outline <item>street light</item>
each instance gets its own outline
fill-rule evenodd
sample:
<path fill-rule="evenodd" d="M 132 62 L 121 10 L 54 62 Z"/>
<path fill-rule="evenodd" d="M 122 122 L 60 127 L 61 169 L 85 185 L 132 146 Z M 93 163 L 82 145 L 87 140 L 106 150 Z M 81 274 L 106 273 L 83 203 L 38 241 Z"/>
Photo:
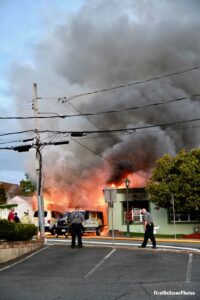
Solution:
<path fill-rule="evenodd" d="M 126 215 L 127 231 L 127 236 L 131 235 L 130 234 L 129 218 L 128 213 L 129 215 L 129 201 L 128 196 L 130 181 L 127 177 L 124 182 L 125 182 L 126 190 L 126 208 L 127 212 Z"/>

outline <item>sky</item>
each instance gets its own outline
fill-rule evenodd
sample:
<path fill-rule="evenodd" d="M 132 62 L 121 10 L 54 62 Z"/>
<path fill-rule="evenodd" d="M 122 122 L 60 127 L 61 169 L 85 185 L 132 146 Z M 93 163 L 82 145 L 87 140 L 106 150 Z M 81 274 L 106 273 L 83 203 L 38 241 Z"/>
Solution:
<path fill-rule="evenodd" d="M 39 0 L 34 1 L 24 0 L 20 1 L 14 0 L 0 0 L 0 16 L 1 20 L 0 33 L 1 38 L 0 59 L 1 64 L 0 69 L 0 116 L 4 115 L 9 116 L 19 114 L 15 113 L 14 101 L 15 95 L 12 95 L 10 91 L 10 86 L 13 82 L 10 82 L 9 75 L 13 65 L 18 62 L 21 63 L 34 64 L 33 51 L 34 48 L 55 25 L 60 23 L 65 16 L 74 12 L 83 4 L 81 0 L 72 1 L 70 0 L 51 0 L 53 1 Z M 24 176 L 26 169 L 24 162 L 24 159 L 28 159 L 27 153 L 22 154 L 11 151 L 5 151 L 1 150 L 0 155 L 0 163 L 1 167 L 0 172 L 0 182 L 8 181 L 9 182 L 18 183 Z M 0 133 L 4 133 L 9 132 L 16 128 L 16 122 L 5 124 L 2 120 Z M 13 138 L 12 137 L 0 138 L 0 147 L 9 146 L 9 144 L 4 144 L 4 142 L 18 140 L 18 138 Z M 20 112 L 22 107 L 26 112 L 25 108 L 31 108 L 31 102 L 27 105 L 18 105 Z M 32 84 L 28 87 L 32 93 Z M 31 109 L 28 111 L 32 114 Z"/>
<path fill-rule="evenodd" d="M 200 67 L 200 2 L 196 0 L 123 0 L 41 1 L 24 1 L 7 0 L 0 2 L 1 30 L 1 41 L 0 58 L 1 62 L 0 83 L 0 116 L 32 116 L 33 83 L 37 82 L 39 101 L 39 110 L 42 116 L 63 114 L 68 115 L 93 113 L 93 116 L 74 117 L 39 120 L 39 130 L 85 131 L 114 130 L 122 128 L 127 131 L 100 134 L 96 133 L 86 135 L 80 138 L 73 138 L 69 134 L 41 133 L 41 142 L 69 140 L 69 145 L 57 146 L 47 146 L 42 150 L 45 191 L 51 195 L 64 191 L 72 201 L 77 201 L 81 192 L 83 204 L 90 195 L 91 201 L 94 194 L 90 192 L 110 184 L 123 185 L 125 177 L 129 176 L 132 186 L 144 186 L 157 160 L 165 154 L 175 155 L 182 149 L 190 150 L 199 146 L 199 127 L 200 123 L 199 84 L 200 69 L 195 69 Z M 17 153 L 11 150 L 0 150 L 0 181 L 18 182 L 27 171 L 35 179 L 35 153 L 33 149 L 28 152 Z M 1 120 L 1 134 L 34 129 L 34 120 Z M 34 138 L 34 133 L 0 136 L 0 147 L 18 146 L 23 138 Z M 73 98 L 72 96 L 128 84 L 138 83 L 121 88 Z M 165 76 L 176 72 L 181 74 Z M 176 122 L 184 122 L 177 125 L 172 124 Z M 114 109 L 121 112 L 111 113 Z M 162 101 L 161 105 L 152 105 Z M 153 128 L 145 128 L 159 124 Z"/>

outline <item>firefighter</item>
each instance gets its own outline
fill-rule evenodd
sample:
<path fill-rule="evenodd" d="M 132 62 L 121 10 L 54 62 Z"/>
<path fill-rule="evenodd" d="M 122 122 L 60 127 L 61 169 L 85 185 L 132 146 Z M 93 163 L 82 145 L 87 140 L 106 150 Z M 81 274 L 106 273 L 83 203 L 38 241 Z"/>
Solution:
<path fill-rule="evenodd" d="M 142 216 L 143 214 L 143 218 L 144 234 L 144 239 L 142 245 L 138 247 L 141 248 L 145 248 L 147 244 L 149 238 L 151 240 L 152 244 L 152 248 L 156 249 L 156 242 L 153 231 L 154 231 L 154 228 L 153 219 L 150 213 L 144 208 L 141 211 Z"/>
<path fill-rule="evenodd" d="M 32 220 L 30 216 L 29 215 L 29 211 L 25 211 L 24 214 L 21 219 L 21 223 L 26 224 L 32 224 Z"/>
<path fill-rule="evenodd" d="M 84 217 L 82 213 L 80 212 L 78 208 L 76 208 L 74 212 L 71 213 L 69 217 L 70 229 L 72 237 L 72 239 L 71 248 L 75 248 L 76 240 L 76 235 L 78 238 L 78 247 L 81 248 L 82 248 L 82 222 L 84 221 Z"/>

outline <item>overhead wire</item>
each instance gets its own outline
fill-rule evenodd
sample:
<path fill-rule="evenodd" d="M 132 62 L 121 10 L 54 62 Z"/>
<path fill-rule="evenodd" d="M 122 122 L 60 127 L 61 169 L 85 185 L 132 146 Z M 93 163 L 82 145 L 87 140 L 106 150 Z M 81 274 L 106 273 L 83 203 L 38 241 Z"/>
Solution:
<path fill-rule="evenodd" d="M 188 69 L 184 70 L 151 78 L 145 80 L 134 82 L 127 84 L 116 86 L 111 88 L 105 89 L 100 90 L 87 93 L 84 93 L 72 96 L 74 98 L 86 95 L 92 94 L 109 91 L 112 90 L 119 88 L 126 87 L 155 80 L 175 75 L 182 74 L 186 72 L 197 70 L 200 68 L 200 67 L 195 67 Z M 182 121 L 163 124 L 150 125 L 150 126 L 125 129 L 106 130 L 90 131 L 82 131 L 83 134 L 98 133 L 108 133 L 134 130 L 141 130 L 139 129 L 158 127 L 171 126 L 177 124 L 199 121 L 199 119 L 191 119 L 193 120 L 188 120 Z M 182 101 L 188 99 L 188 97 L 181 97 L 183 98 L 179 98 L 165 101 L 166 102 L 159 102 L 137 107 L 131 107 L 123 109 L 117 110 L 100 112 L 96 113 L 81 114 L 77 115 L 66 115 L 66 117 L 81 116 L 88 117 L 86 116 L 101 114 L 112 113 L 124 111 L 129 110 L 145 108 L 156 105 L 161 105 L 176 101 Z M 31 132 L 35 133 L 35 130 L 24 130 L 24 131 L 5 133 L 0 134 L 0 136 L 12 135 L 17 134 L 22 134 Z M 43 130 L 45 131 L 41 131 L 41 133 L 50 133 L 63 134 L 65 133 L 70 134 L 70 132 L 65 132 L 55 131 Z M 31 118 L 31 119 L 36 117 L 1 117 L 1 119 L 8 119 L 12 118 L 15 119 Z M 75 109 L 80 112 L 69 100 L 73 99 L 69 97 L 67 100 L 71 106 Z M 53 116 L 49 117 L 38 117 L 41 118 L 50 118 L 61 117 L 59 116 Z M 194 94 L 196 95 L 191 95 L 190 98 L 199 96 L 200 94 Z M 90 122 L 91 123 L 97 128 L 96 125 L 87 118 Z M 29 100 L 25 102 L 32 102 L 32 100 Z M 40 97 L 37 99 L 45 99 L 41 97 Z"/>
<path fill-rule="evenodd" d="M 147 82 L 171 76 L 182 74 L 191 71 L 198 70 L 200 67 L 195 67 L 187 69 L 184 70 L 171 73 L 154 77 L 155 78 L 151 78 L 144 80 L 138 81 L 109 88 L 81 94 L 75 95 L 72 96 L 67 98 L 65 97 L 68 101 L 81 96 L 87 95 L 104 92 L 114 90 L 116 89 L 130 86 Z M 72 117 L 85 116 L 85 117 L 99 114 L 114 113 L 129 110 L 145 108 L 157 105 L 161 105 L 176 101 L 180 101 L 188 99 L 188 98 L 184 97 L 180 98 L 169 100 L 165 102 L 156 103 L 150 104 L 144 106 L 136 107 L 132 107 L 119 110 L 108 111 L 95 113 L 82 114 L 76 115 L 66 115 L 62 117 Z M 36 117 L 34 117 L 0 117 L 0 119 L 32 119 Z M 51 116 L 47 117 L 41 116 L 37 118 L 57 118 L 60 116 Z M 28 103 L 32 103 L 32 99 L 30 100 L 26 100 L 26 102 L 24 103 L 20 103 L 20 105 L 23 105 Z M 87 118 L 89 122 L 97 128 L 95 124 L 90 120 Z M 198 94 L 194 95 L 191 95 L 191 97 L 196 97 L 200 95 Z M 44 99 L 46 98 L 38 97 L 38 99 Z M 74 105 L 70 102 L 69 102 L 72 107 Z M 80 112 L 76 107 L 74 107 L 76 110 Z"/>
<path fill-rule="evenodd" d="M 113 87 L 107 88 L 102 89 L 84 93 L 82 93 L 67 97 L 58 97 L 57 99 L 63 103 L 67 102 L 68 100 L 72 100 L 79 97 L 90 95 L 114 90 L 131 86 L 144 83 L 153 81 L 177 75 L 183 74 L 187 72 L 198 70 L 200 69 L 200 67 L 198 66 L 196 67 L 189 68 L 181 71 L 178 71 L 162 75 L 156 76 L 155 77 L 137 81 L 119 85 Z M 44 99 L 46 98 L 42 98 L 40 99 Z"/>
<path fill-rule="evenodd" d="M 89 122 L 90 123 L 96 128 L 98 128 L 93 121 L 92 121 L 87 117 L 89 116 L 86 116 L 76 107 L 70 102 L 70 99 L 68 102 L 74 109 L 80 113 L 80 115 L 84 115 L 84 116 Z"/>
<path fill-rule="evenodd" d="M 25 143 L 26 142 L 33 141 L 34 139 L 35 138 L 30 138 L 28 139 L 21 140 L 7 141 L 0 141 L 0 144 L 5 144 L 16 143 L 21 142 Z"/>
<path fill-rule="evenodd" d="M 134 130 L 134 131 L 130 133 L 131 132 L 119 132 L 116 134 L 121 135 L 126 135 L 124 134 L 128 135 L 137 134 L 138 136 L 138 134 L 155 133 L 161 133 L 161 131 L 159 130 L 154 130 L 140 131 Z M 77 136 L 76 140 L 85 140 L 89 139 L 104 138 L 108 137 L 108 135 L 97 135 L 93 136 L 87 135 L 88 136 L 78 137 Z M 199 126 L 195 126 L 179 127 L 171 128 L 167 128 L 167 132 L 168 131 L 185 130 L 195 128 L 199 128 L 200 126 L 199 124 Z"/>
<path fill-rule="evenodd" d="M 29 132 L 35 133 L 35 130 L 23 130 L 25 131 L 20 131 L 8 133 L 2 133 L 4 134 L 0 133 L 0 136 L 4 136 L 13 135 L 20 134 L 31 133 Z"/>
<path fill-rule="evenodd" d="M 98 125 L 97 127 L 96 125 L 93 121 L 89 120 L 91 119 L 87 117 L 89 116 L 84 116 L 85 119 L 90 123 L 97 129 L 99 129 Z M 75 106 L 75 105 L 70 102 L 70 100 L 66 103 L 68 103 L 77 111 L 81 114 L 84 114 L 76 107 Z M 114 137 L 113 135 L 109 137 L 115 142 L 116 141 L 116 137 Z M 100 156 L 97 152 L 96 154 Z M 93 153 L 95 154 L 95 150 Z M 92 149 L 91 151 L 93 151 Z M 82 146 L 83 148 L 83 145 Z M 89 151 L 89 148 L 88 149 Z"/>
<path fill-rule="evenodd" d="M 151 107 L 163 105 L 166 105 L 170 103 L 188 100 L 190 100 L 191 97 L 196 97 L 200 96 L 200 93 L 196 93 L 198 94 L 194 94 L 189 97 L 181 97 L 160 102 L 156 102 L 139 106 L 135 106 L 126 108 L 111 110 L 107 111 L 103 111 L 94 113 L 82 113 L 70 102 L 68 101 L 71 106 L 79 112 L 80 112 L 79 114 L 63 115 L 58 114 L 51 116 L 40 116 L 34 117 L 36 116 L 20 117 L 1 117 L 0 115 L 0 120 L 19 119 L 21 120 L 26 119 L 47 119 L 62 118 L 81 117 L 94 116 L 104 114 L 108 114 L 119 113 L 124 111 L 128 111 L 141 109 L 145 109 Z M 95 127 L 97 126 L 94 124 L 88 119 Z"/>
<path fill-rule="evenodd" d="M 44 137 L 46 138 L 41 138 L 41 141 L 48 140 L 52 142 L 54 140 L 60 135 L 58 134 L 62 134 L 68 138 L 70 133 L 65 134 L 67 133 L 64 132 L 60 132 L 58 133 L 54 133 L 50 136 Z M 96 135 L 90 136 L 86 135 L 88 136 L 77 137 L 76 139 L 73 138 L 74 141 L 81 139 L 81 140 L 88 139 L 105 138 L 109 136 L 107 135 Z M 198 126 L 190 125 L 192 126 L 183 127 L 167 128 L 167 132 L 168 131 L 185 130 L 195 128 L 199 128 L 200 126 L 200 125 Z M 137 130 L 134 130 L 134 134 L 138 134 L 151 133 L 159 133 L 161 132 L 157 130 L 147 131 L 142 131 L 138 132 Z M 1 140 L 3 141 L 0 141 L 0 144 L 6 144 L 18 142 L 25 142 L 28 140 L 21 140 L 5 141 Z M 133 134 L 126 130 L 125 132 L 119 132 L 117 133 L 123 135 L 126 134 Z M 34 140 L 34 139 L 35 138 L 31 139 Z"/>
<path fill-rule="evenodd" d="M 80 146 L 87 150 L 95 155 L 108 162 L 115 165 L 116 164 L 117 164 L 116 162 L 112 161 L 109 159 L 105 157 L 99 153 L 95 151 L 87 146 L 86 146 L 80 142 L 75 139 L 71 137 L 70 136 L 70 140 L 71 140 L 76 143 Z M 138 134 L 138 133 L 135 129 L 133 132 L 134 134 Z M 144 132 L 139 132 L 142 133 L 146 133 Z M 170 129 L 168 130 L 172 130 L 174 129 Z M 152 131 L 152 132 L 156 132 L 156 131 Z M 157 132 L 159 133 L 159 131 L 157 131 Z M 87 138 L 89 137 L 84 137 Z M 200 127 L 199 125 L 198 127 Z M 182 129 L 181 127 L 180 129 Z M 123 132 L 122 134 L 124 134 Z M 143 177 L 145 177 L 144 175 Z M 127 132 L 126 133 L 127 135 Z"/>
<path fill-rule="evenodd" d="M 68 134 L 78 134 L 83 135 L 97 133 L 104 133 L 123 132 L 127 132 L 144 129 L 160 127 L 166 127 L 175 125 L 180 124 L 190 123 L 193 122 L 200 121 L 200 118 L 194 118 L 196 119 L 192 119 L 179 121 L 167 123 L 163 123 L 157 124 L 147 125 L 136 127 L 124 128 L 114 129 L 106 130 L 108 129 L 100 130 L 93 130 L 87 131 L 89 130 L 75 131 L 70 131 L 50 130 L 40 130 L 37 132 L 42 133 L 49 133 Z M 34 132 L 35 134 L 35 130 L 25 130 L 23 131 L 13 132 L 0 134 L 0 136 L 6 136 L 10 135 L 23 134 L 31 132 Z"/>
<path fill-rule="evenodd" d="M 197 67 L 193 67 L 179 71 L 173 72 L 166 74 L 160 75 L 150 78 L 133 82 L 126 83 L 107 88 L 96 90 L 90 92 L 82 93 L 66 97 L 67 96 L 55 97 L 39 97 L 39 99 L 44 100 L 57 100 L 63 102 L 61 103 L 65 103 L 76 98 L 84 96 L 91 95 L 104 92 L 110 91 L 118 89 L 135 85 L 153 81 L 172 76 L 179 75 L 192 71 L 199 70 L 200 68 L 200 66 L 195 66 Z"/>
<path fill-rule="evenodd" d="M 25 100 L 23 101 L 15 102 L 14 106 L 16 107 L 29 106 L 30 108 L 30 104 L 32 101 L 31 102 L 28 100 L 29 101 Z M 4 108 L 8 108 L 9 110 L 9 106 L 12 106 L 13 108 L 13 104 L 8 102 L 5 104 L 7 105 L 3 105 Z"/>
<path fill-rule="evenodd" d="M 92 153 L 109 162 L 112 162 L 110 160 L 104 157 L 100 154 L 97 152 L 93 150 L 87 146 L 84 145 L 75 139 L 74 138 L 70 138 L 70 140 L 71 140 L 78 144 L 82 147 L 86 149 Z"/>
<path fill-rule="evenodd" d="M 53 134 L 44 138 L 40 138 L 40 142 L 41 141 L 49 140 L 51 142 L 57 138 L 58 134 Z"/>
<path fill-rule="evenodd" d="M 68 117 L 80 117 L 84 116 L 85 117 L 90 116 L 94 116 L 104 114 L 108 114 L 117 113 L 125 111 L 141 109 L 143 109 L 155 106 L 164 105 L 175 102 L 183 101 L 188 100 L 192 97 L 196 97 L 200 96 L 200 93 L 196 93 L 198 94 L 191 95 L 191 97 L 181 97 L 173 99 L 168 100 L 164 102 L 156 102 L 149 104 L 139 106 L 131 107 L 120 109 L 105 111 L 98 112 L 94 113 L 83 113 L 78 110 L 69 100 L 68 103 L 69 103 L 81 114 L 75 115 L 62 115 L 63 119 L 65 116 Z M 92 121 L 87 118 L 90 122 L 94 125 Z"/>

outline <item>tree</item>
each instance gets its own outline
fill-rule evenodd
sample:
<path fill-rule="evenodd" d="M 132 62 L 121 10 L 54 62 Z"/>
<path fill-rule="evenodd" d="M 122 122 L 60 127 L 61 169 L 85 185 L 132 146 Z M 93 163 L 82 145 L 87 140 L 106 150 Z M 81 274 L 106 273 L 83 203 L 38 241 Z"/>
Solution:
<path fill-rule="evenodd" d="M 177 211 L 192 211 L 200 209 L 200 149 L 194 149 L 187 152 L 183 150 L 178 153 L 176 157 L 173 157 L 169 155 L 165 155 L 157 161 L 151 177 L 147 184 L 146 189 L 150 196 L 150 200 L 159 208 L 160 207 L 168 208 L 172 206 L 172 194 Z"/>
<path fill-rule="evenodd" d="M 21 180 L 20 183 L 20 194 L 24 196 L 29 196 L 33 195 L 33 194 L 36 190 L 36 186 L 35 184 L 31 179 L 29 175 L 30 174 L 25 173 L 25 180 Z"/>
<path fill-rule="evenodd" d="M 6 192 L 4 187 L 3 184 L 0 184 L 0 204 L 5 204 L 7 201 Z"/>

